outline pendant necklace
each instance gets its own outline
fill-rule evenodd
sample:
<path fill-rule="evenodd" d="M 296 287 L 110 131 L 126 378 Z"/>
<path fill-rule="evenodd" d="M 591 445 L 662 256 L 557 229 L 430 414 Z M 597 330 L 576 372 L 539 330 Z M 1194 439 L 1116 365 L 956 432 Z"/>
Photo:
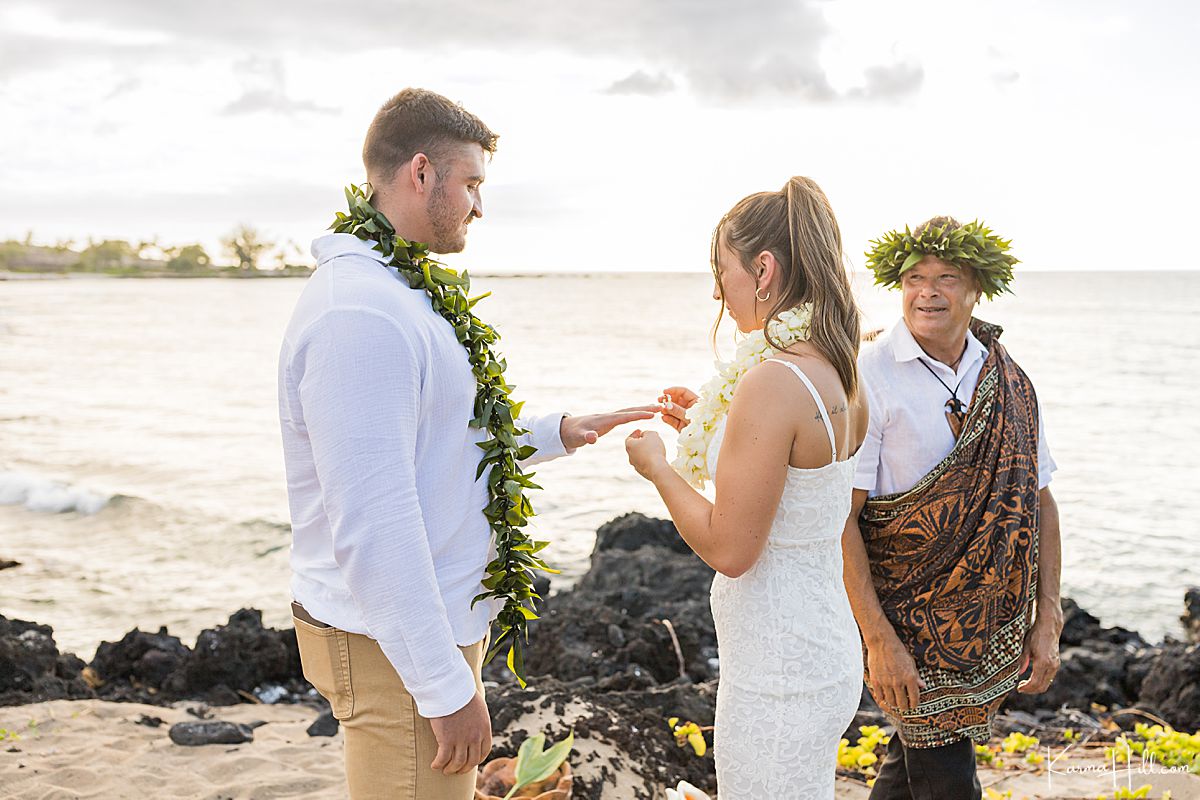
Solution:
<path fill-rule="evenodd" d="M 959 437 L 966 417 L 967 406 L 957 397 L 957 391 L 965 377 L 961 378 L 953 391 L 922 358 L 917 359 L 944 388 L 951 394 L 951 398 L 945 403 L 947 420 L 956 441 Z"/>

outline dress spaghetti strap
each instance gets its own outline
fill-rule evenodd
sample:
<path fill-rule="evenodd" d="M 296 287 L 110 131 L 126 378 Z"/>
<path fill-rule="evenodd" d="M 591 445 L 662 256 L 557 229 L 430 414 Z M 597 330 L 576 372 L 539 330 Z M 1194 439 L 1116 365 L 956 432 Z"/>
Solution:
<path fill-rule="evenodd" d="M 810 392 L 816 403 L 819 413 L 824 424 L 831 444 L 832 458 L 831 464 L 838 461 L 836 442 L 831 422 L 824 403 L 814 385 L 803 371 L 793 363 L 779 358 L 770 358 L 765 360 L 783 364 L 790 368 L 801 380 Z"/>

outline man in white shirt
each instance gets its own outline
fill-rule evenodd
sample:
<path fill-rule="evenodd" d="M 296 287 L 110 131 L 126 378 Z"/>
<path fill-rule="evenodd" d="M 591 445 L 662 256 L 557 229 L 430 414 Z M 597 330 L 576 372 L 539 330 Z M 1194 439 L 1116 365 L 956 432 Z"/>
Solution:
<path fill-rule="evenodd" d="M 374 244 L 349 233 L 334 233 L 312 243 L 318 266 L 298 301 L 284 338 L 279 365 L 279 403 L 292 522 L 293 612 L 305 677 L 328 699 L 344 730 L 347 779 L 353 800 L 466 800 L 473 797 L 476 767 L 491 751 L 491 728 L 480 677 L 487 633 L 499 605 L 490 598 L 473 604 L 494 551 L 485 507 L 489 503 L 488 470 L 481 470 L 481 443 L 493 432 L 472 426 L 478 382 L 465 348 L 424 288 L 411 288 Z M 381 107 L 368 132 L 362 155 L 372 190 L 368 201 L 406 243 L 421 242 L 436 254 L 462 251 L 469 222 L 482 216 L 480 189 L 496 137 L 478 118 L 434 92 L 406 88 Z M 537 449 L 521 466 L 567 454 L 626 422 L 652 418 L 657 406 L 599 415 L 523 417 L 515 425 L 528 430 L 516 444 Z"/>
<path fill-rule="evenodd" d="M 979 299 L 1006 290 L 1015 259 L 1005 253 L 1009 244 L 975 222 L 965 226 L 940 216 L 910 232 L 894 232 L 878 240 L 868 259 L 880 284 L 902 289 L 903 320 L 860 353 L 859 369 L 870 407 L 870 427 L 859 454 L 853 505 L 844 540 L 847 590 L 863 637 L 867 687 L 896 729 L 871 794 L 872 800 L 939 800 L 981 797 L 972 744 L 987 742 L 995 714 L 1012 687 L 1029 694 L 1045 691 L 1058 669 L 1058 639 L 1062 624 L 1059 590 L 1060 554 L 1058 512 L 1048 485 L 1055 467 L 1047 445 L 1039 404 L 1030 381 L 998 342 L 1000 328 L 971 318 Z M 1028 666 L 1032 674 L 1017 683 Z"/>

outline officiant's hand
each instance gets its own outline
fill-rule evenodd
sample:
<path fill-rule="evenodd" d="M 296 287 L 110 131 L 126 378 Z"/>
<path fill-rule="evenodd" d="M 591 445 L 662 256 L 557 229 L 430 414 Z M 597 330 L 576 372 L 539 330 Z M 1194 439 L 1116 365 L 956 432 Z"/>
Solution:
<path fill-rule="evenodd" d="M 1056 625 L 1052 618 L 1048 616 L 1038 618 L 1026 636 L 1022 655 L 1021 672 L 1032 666 L 1030 676 L 1018 684 L 1017 688 L 1020 693 L 1037 694 L 1047 691 L 1054 678 L 1060 665 L 1059 640 L 1061 629 L 1061 621 Z"/>
<path fill-rule="evenodd" d="M 560 423 L 560 435 L 564 446 L 569 449 L 574 449 L 587 444 L 594 444 L 599 438 L 621 425 L 643 420 L 652 419 L 662 410 L 663 406 L 657 404 L 623 409 L 616 412 L 564 417 Z"/>
<path fill-rule="evenodd" d="M 698 401 L 698 395 L 690 389 L 680 386 L 675 386 L 664 389 L 659 399 L 663 404 L 662 420 L 677 431 L 681 431 L 689 422 L 686 412 Z"/>
<path fill-rule="evenodd" d="M 919 702 L 920 690 L 926 686 L 918 673 L 914 659 L 895 632 L 891 631 L 880 639 L 867 644 L 867 664 L 868 678 L 874 698 L 881 708 L 895 712 L 915 709 Z"/>
<path fill-rule="evenodd" d="M 666 458 L 666 448 L 660 436 L 652 431 L 636 430 L 625 439 L 626 450 L 630 462 L 640 475 L 652 481 L 655 471 L 665 466 L 669 466 Z"/>

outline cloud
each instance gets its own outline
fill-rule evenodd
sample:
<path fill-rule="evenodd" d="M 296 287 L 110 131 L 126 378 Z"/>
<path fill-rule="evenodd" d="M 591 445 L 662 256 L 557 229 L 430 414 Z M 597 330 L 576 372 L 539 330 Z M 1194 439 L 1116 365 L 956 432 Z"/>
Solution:
<path fill-rule="evenodd" d="M 115 27 L 85 19 L 90 15 L 73 12 L 55 15 L 52 8 L 26 3 L 8 2 L 0 10 L 0 80 L 43 69 L 90 60 L 125 62 L 166 53 L 172 37 L 162 33 L 145 30 L 135 21 L 128 25 Z"/>
<path fill-rule="evenodd" d="M 606 94 L 655 96 L 671 92 L 676 88 L 676 84 L 666 73 L 662 72 L 652 75 L 641 70 L 637 70 L 626 77 L 611 84 L 608 88 L 604 90 Z"/>
<path fill-rule="evenodd" d="M 105 42 L 82 42 L 50 38 L 11 31 L 0 27 L 0 81 L 43 70 L 86 61 L 104 61 L 109 63 L 143 61 L 164 51 L 158 45 L 121 45 Z"/>
<path fill-rule="evenodd" d="M 303 113 L 335 114 L 337 109 L 320 106 L 310 101 L 291 99 L 287 93 L 283 65 L 279 59 L 267 59 L 253 57 L 233 65 L 245 87 L 242 95 L 228 104 L 219 113 L 228 116 L 266 112 L 288 115 Z"/>
<path fill-rule="evenodd" d="M 498 221 L 507 225 L 516 224 L 543 225 L 552 222 L 576 219 L 587 213 L 586 202 L 581 201 L 581 195 L 575 192 L 563 193 L 560 187 L 549 183 L 527 181 L 488 186 L 484 191 L 485 214 L 493 222 Z M 487 227 L 494 230 L 503 228 L 494 224 Z"/>
<path fill-rule="evenodd" d="M 1022 74 L 1011 65 L 1011 60 L 1008 54 L 993 45 L 989 45 L 986 52 L 988 59 L 994 66 L 989 77 L 996 86 L 1003 87 L 1016 83 L 1020 78 Z"/>
<path fill-rule="evenodd" d="M 132 77 L 127 77 L 116 84 L 105 97 L 105 101 L 112 100 L 124 94 L 135 91 L 142 86 L 142 82 L 140 78 Z"/>
<path fill-rule="evenodd" d="M 640 65 L 636 72 L 614 75 L 610 93 L 660 93 L 679 83 L 704 100 L 723 103 L 773 99 L 816 102 L 887 97 L 920 84 L 922 73 L 907 67 L 872 66 L 866 75 L 867 85 L 851 96 L 833 91 L 818 56 L 831 31 L 819 0 L 761 0 L 745 8 L 734 8 L 723 0 L 611 0 L 607 3 L 565 3 L 560 0 L 525 0 L 519 4 L 480 3 L 475 0 L 408 0 L 401 9 L 393 0 L 357 0 L 353 13 L 331 14 L 326 0 L 290 0 L 287 14 L 279 14 L 273 4 L 258 2 L 242 3 L 234 13 L 215 13 L 204 3 L 147 3 L 142 0 L 40 0 L 40 7 L 59 18 L 161 34 L 179 47 L 201 45 L 206 51 L 278 53 L 288 51 L 308 54 L 393 48 L 442 54 L 472 49 L 526 53 L 531 49 Z M 259 93 L 233 108 L 276 107 L 282 102 L 258 88 Z"/>
<path fill-rule="evenodd" d="M 337 114 L 337 109 L 315 105 L 312 101 L 294 100 L 277 90 L 267 89 L 256 89 L 247 91 L 221 109 L 221 115 L 230 116 L 260 112 L 271 112 L 288 115 L 306 112 L 328 114 Z"/>
<path fill-rule="evenodd" d="M 144 236 L 173 227 L 192 232 L 183 235 L 194 236 L 197 229 L 212 228 L 229 229 L 240 219 L 254 219 L 268 228 L 286 219 L 320 230 L 334 211 L 345 207 L 341 188 L 286 180 L 237 185 L 222 191 L 190 191 L 168 188 L 118 193 L 97 190 L 55 195 L 0 193 L 0 217 L 7 219 L 51 220 L 64 229 L 86 234 L 125 231 L 127 236 Z M 35 229 L 49 227 L 51 223 L 30 222 Z M 172 232 L 165 239 L 184 241 Z M 139 221 L 131 228 L 130 219 Z"/>
<path fill-rule="evenodd" d="M 865 71 L 866 85 L 852 89 L 847 93 L 848 97 L 859 98 L 867 100 L 885 100 L 898 98 L 913 94 L 921 88 L 924 78 L 924 70 L 919 64 L 901 62 L 890 66 L 872 66 Z"/>

